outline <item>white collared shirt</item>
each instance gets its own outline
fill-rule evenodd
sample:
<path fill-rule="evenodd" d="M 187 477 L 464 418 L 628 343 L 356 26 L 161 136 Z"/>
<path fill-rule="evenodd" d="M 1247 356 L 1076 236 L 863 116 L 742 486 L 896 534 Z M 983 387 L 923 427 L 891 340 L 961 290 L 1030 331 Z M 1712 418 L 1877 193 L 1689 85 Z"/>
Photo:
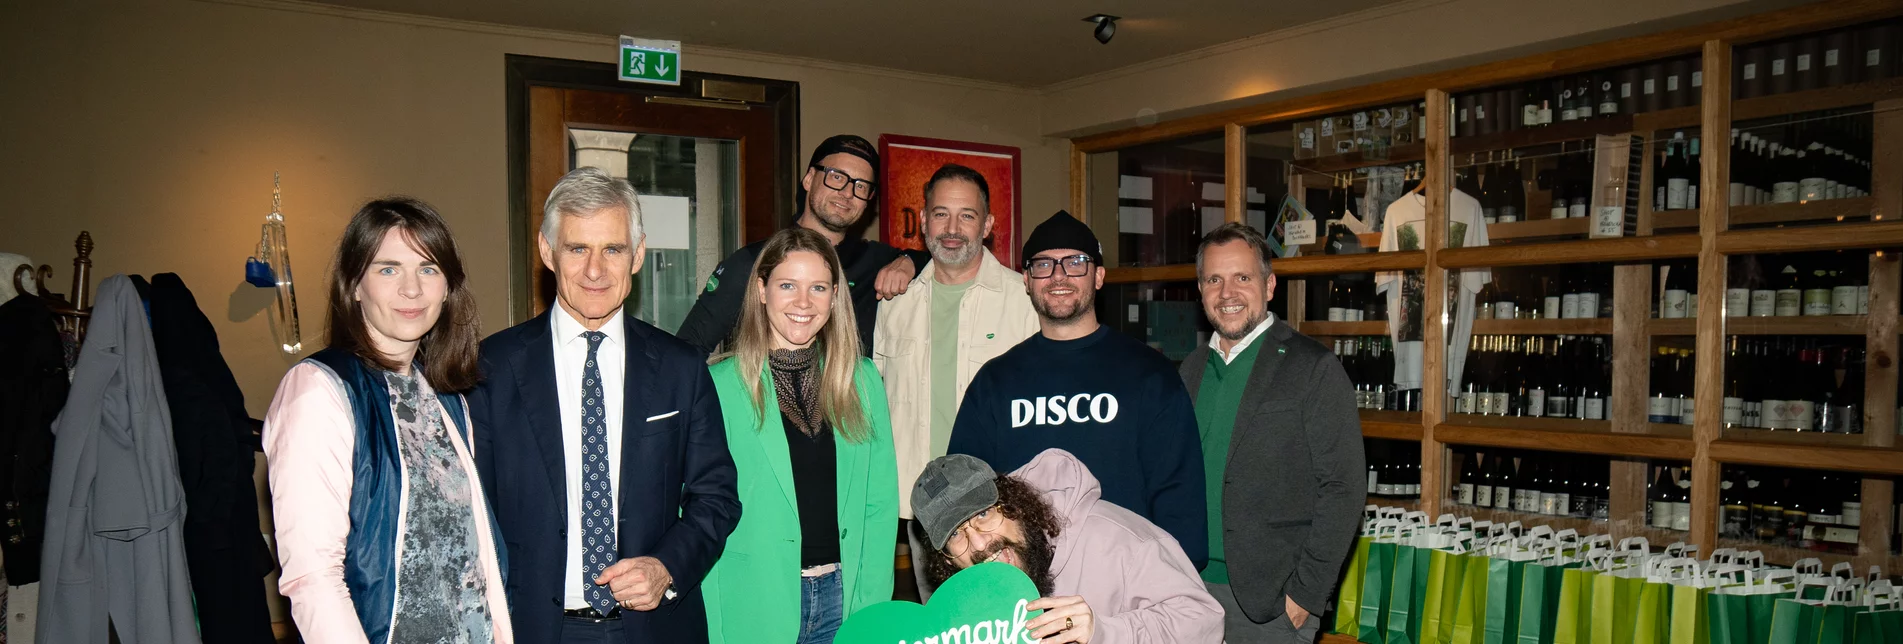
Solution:
<path fill-rule="evenodd" d="M 581 514 L 582 376 L 590 346 L 583 335 L 587 330 L 558 300 L 551 318 L 556 381 L 561 416 L 567 513 L 567 552 L 564 581 L 564 609 L 589 607 L 581 577 L 583 568 Z M 614 499 L 618 500 L 625 388 L 626 328 L 622 319 L 625 310 L 618 310 L 598 329 L 608 336 L 597 350 L 597 365 L 602 381 L 610 478 Z M 616 502 L 615 515 L 618 519 L 618 506 Z"/>
<path fill-rule="evenodd" d="M 1265 320 L 1257 325 L 1253 330 L 1240 341 L 1236 343 L 1229 352 L 1224 352 L 1220 346 L 1222 338 L 1220 333 L 1212 333 L 1208 347 L 1221 357 L 1225 365 L 1230 363 L 1246 349 L 1276 321 L 1272 311 Z"/>

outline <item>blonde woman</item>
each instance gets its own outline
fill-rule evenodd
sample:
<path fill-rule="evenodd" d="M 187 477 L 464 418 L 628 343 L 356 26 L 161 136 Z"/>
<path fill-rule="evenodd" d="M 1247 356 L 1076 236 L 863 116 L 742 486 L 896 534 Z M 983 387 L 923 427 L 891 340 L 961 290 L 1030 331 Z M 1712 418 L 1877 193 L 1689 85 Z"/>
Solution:
<path fill-rule="evenodd" d="M 871 361 L 861 357 L 857 325 L 842 268 L 830 242 L 810 229 L 791 229 L 778 232 L 765 244 L 748 283 L 733 351 L 710 367 L 725 421 L 729 446 L 738 470 L 742 517 L 705 583 L 711 641 L 826 643 L 852 611 L 891 598 L 898 505 L 896 464 L 883 385 Z"/>

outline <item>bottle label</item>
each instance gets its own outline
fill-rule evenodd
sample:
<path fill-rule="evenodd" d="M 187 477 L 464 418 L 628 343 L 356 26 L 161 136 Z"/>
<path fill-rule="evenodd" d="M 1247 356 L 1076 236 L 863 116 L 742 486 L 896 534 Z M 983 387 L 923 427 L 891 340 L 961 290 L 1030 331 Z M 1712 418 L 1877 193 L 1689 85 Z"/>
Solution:
<path fill-rule="evenodd" d="M 1619 96 L 1621 99 L 1630 98 L 1632 94 L 1632 84 L 1629 82 L 1621 82 Z"/>
<path fill-rule="evenodd" d="M 1559 318 L 1562 311 L 1562 300 L 1561 296 L 1547 296 L 1543 298 L 1543 313 L 1542 317 L 1546 319 L 1555 319 Z"/>
<path fill-rule="evenodd" d="M 1798 54 L 1795 59 L 1795 71 L 1802 72 L 1811 70 L 1811 56 L 1808 54 Z"/>
<path fill-rule="evenodd" d="M 1803 290 L 1803 316 L 1827 316 L 1832 314 L 1832 291 L 1819 288 Z"/>
<path fill-rule="evenodd" d="M 1750 315 L 1757 317 L 1775 316 L 1775 291 L 1766 289 L 1751 290 L 1750 301 Z"/>
<path fill-rule="evenodd" d="M 1601 397 L 1588 397 L 1582 399 L 1583 403 L 1582 407 L 1584 419 L 1589 420 L 1605 420 L 1605 399 Z"/>
<path fill-rule="evenodd" d="M 1565 121 L 1569 121 L 1578 120 L 1579 116 L 1578 111 L 1576 107 L 1562 107 L 1560 120 Z"/>
<path fill-rule="evenodd" d="M 1504 415 L 1510 412 L 1511 396 L 1504 392 L 1497 392 L 1492 394 L 1493 403 L 1494 414 Z"/>
<path fill-rule="evenodd" d="M 1678 91 L 1679 85 L 1678 76 L 1674 75 L 1669 75 L 1666 80 L 1666 91 L 1670 92 L 1673 91 Z"/>
<path fill-rule="evenodd" d="M 1699 193 L 1697 185 L 1688 185 L 1686 199 L 1687 209 L 1695 210 L 1699 208 L 1698 203 Z"/>
<path fill-rule="evenodd" d="M 1669 423 L 1676 422 L 1678 415 L 1677 405 L 1679 401 L 1675 398 L 1661 395 L 1655 395 L 1648 399 L 1648 422 L 1657 423 Z"/>
<path fill-rule="evenodd" d="M 1523 126 L 1534 126 L 1539 124 L 1539 109 L 1537 105 L 1530 104 L 1523 106 L 1522 115 Z"/>
<path fill-rule="evenodd" d="M 1825 179 L 1816 177 L 1802 179 L 1799 183 L 1800 201 L 1815 201 L 1828 199 L 1827 190 L 1829 182 Z"/>
<path fill-rule="evenodd" d="M 1566 417 L 1570 415 L 1570 397 L 1555 395 L 1549 395 L 1546 399 L 1546 417 Z"/>
<path fill-rule="evenodd" d="M 1691 74 L 1691 86 L 1695 88 L 1702 87 L 1702 71 L 1693 71 Z"/>
<path fill-rule="evenodd" d="M 1387 483 L 1382 483 L 1378 485 L 1378 494 L 1385 496 L 1390 496 L 1395 495 L 1397 486 Z"/>
<path fill-rule="evenodd" d="M 1801 314 L 1801 291 L 1797 289 L 1778 289 L 1776 293 L 1776 301 L 1775 316 L 1797 316 Z"/>
<path fill-rule="evenodd" d="M 1644 95 L 1651 95 L 1655 93 L 1655 79 L 1643 79 L 1642 86 L 1642 91 Z"/>
<path fill-rule="evenodd" d="M 1564 199 L 1555 199 L 1549 214 L 1550 219 L 1564 219 L 1568 218 L 1569 209 L 1566 204 Z"/>
<path fill-rule="evenodd" d="M 1371 470 L 1367 475 L 1367 493 L 1372 494 L 1377 494 L 1379 490 L 1378 479 L 1378 474 Z"/>
<path fill-rule="evenodd" d="M 1689 504 L 1682 502 L 1674 502 L 1672 504 L 1670 529 L 1681 531 L 1688 531 L 1690 527 L 1690 517 Z"/>
<path fill-rule="evenodd" d="M 1351 118 L 1353 131 L 1358 132 L 1368 131 L 1370 124 L 1370 118 L 1368 112 L 1355 112 Z"/>
<path fill-rule="evenodd" d="M 1881 49 L 1870 49 L 1866 51 L 1865 62 L 1866 66 L 1877 66 L 1881 64 Z"/>
<path fill-rule="evenodd" d="M 1669 289 L 1664 292 L 1663 306 L 1660 313 L 1660 318 L 1675 319 L 1687 317 L 1687 309 L 1689 297 L 1689 292 L 1681 289 Z"/>
<path fill-rule="evenodd" d="M 1725 397 L 1723 400 L 1723 423 L 1727 426 L 1739 426 L 1743 424 L 1744 418 L 1743 408 L 1744 404 L 1742 398 L 1732 397 Z"/>
<path fill-rule="evenodd" d="M 1575 319 L 1579 317 L 1579 296 L 1575 293 L 1569 293 L 1562 296 L 1561 315 L 1561 319 Z"/>
<path fill-rule="evenodd" d="M 1741 205 L 1745 205 L 1746 198 L 1746 194 L 1748 187 L 1741 183 L 1731 183 L 1729 186 L 1729 205 L 1736 206 Z"/>
<path fill-rule="evenodd" d="M 1458 485 L 1457 498 L 1457 503 L 1464 505 L 1472 505 L 1475 500 L 1475 486 L 1470 483 L 1462 483 Z"/>
<path fill-rule="evenodd" d="M 1861 285 L 1857 287 L 1858 292 L 1856 297 L 1857 309 L 1857 314 L 1866 316 L 1869 312 L 1868 308 L 1869 300 L 1869 287 L 1866 285 Z"/>
<path fill-rule="evenodd" d="M 1655 185 L 1655 193 L 1653 201 L 1653 206 L 1654 210 L 1666 210 L 1667 196 L 1667 184 L 1662 182 Z"/>
<path fill-rule="evenodd" d="M 1587 216 L 1587 205 L 1584 199 L 1576 199 L 1569 203 L 1568 212 L 1568 218 L 1583 218 Z"/>
<path fill-rule="evenodd" d="M 1539 123 L 1542 125 L 1551 124 L 1553 121 L 1552 111 L 1549 106 L 1542 106 L 1539 111 Z"/>
<path fill-rule="evenodd" d="M 1332 306 L 1328 308 L 1327 320 L 1331 322 L 1338 322 L 1346 320 L 1346 310 L 1339 306 Z"/>
<path fill-rule="evenodd" d="M 1473 392 L 1463 392 L 1459 398 L 1458 413 L 1473 414 L 1477 406 L 1477 395 Z"/>
<path fill-rule="evenodd" d="M 1744 418 L 1743 422 L 1745 427 L 1759 428 L 1763 427 L 1762 403 L 1755 401 L 1746 401 L 1744 404 Z"/>
<path fill-rule="evenodd" d="M 1853 286 L 1834 286 L 1831 290 L 1831 314 L 1857 314 L 1857 288 Z"/>
<path fill-rule="evenodd" d="M 1470 111 L 1466 108 L 1461 108 L 1458 113 L 1458 123 L 1467 123 L 1469 120 L 1469 115 Z"/>
<path fill-rule="evenodd" d="M 1785 74 L 1786 68 L 1786 61 L 1782 59 L 1777 59 L 1772 61 L 1771 68 L 1771 76 L 1781 76 Z"/>
<path fill-rule="evenodd" d="M 1476 105 L 1474 109 L 1474 116 L 1476 120 L 1483 120 L 1487 118 L 1486 114 L 1485 107 L 1481 105 Z"/>
<path fill-rule="evenodd" d="M 1687 193 L 1689 189 L 1689 180 L 1681 178 L 1672 178 L 1667 180 L 1666 203 L 1666 210 L 1679 210 L 1687 208 Z"/>
<path fill-rule="evenodd" d="M 1757 67 L 1755 63 L 1746 63 L 1743 67 L 1743 80 L 1753 80 L 1757 78 Z"/>
<path fill-rule="evenodd" d="M 1618 103 L 1610 98 L 1609 93 L 1602 100 L 1598 107 L 1598 113 L 1607 115 L 1616 114 L 1618 111 Z"/>
<path fill-rule="evenodd" d="M 1475 405 L 1474 412 L 1483 415 L 1493 415 L 1499 413 L 1494 408 L 1495 396 L 1490 392 L 1482 392 L 1475 396 L 1476 400 Z"/>
<path fill-rule="evenodd" d="M 1472 503 L 1477 506 L 1488 508 L 1493 507 L 1493 486 L 1486 485 L 1473 486 L 1473 496 Z"/>
<path fill-rule="evenodd" d="M 1517 317 L 1517 313 L 1515 303 L 1511 301 L 1499 301 L 1494 304 L 1494 315 L 1496 319 L 1513 319 Z"/>
<path fill-rule="evenodd" d="M 1686 397 L 1679 400 L 1679 415 L 1677 422 L 1683 425 L 1690 425 L 1695 424 L 1695 410 L 1696 406 L 1694 398 Z"/>
<path fill-rule="evenodd" d="M 1529 390 L 1527 404 L 1527 413 L 1531 415 L 1540 415 L 1546 407 L 1546 395 L 1543 389 L 1536 389 Z"/>
<path fill-rule="evenodd" d="M 1327 118 L 1319 121 L 1320 134 L 1325 137 L 1334 135 L 1334 124 L 1332 118 Z"/>
<path fill-rule="evenodd" d="M 1833 433 L 1852 434 L 1862 434 L 1861 419 L 1861 406 L 1852 404 L 1836 404 L 1825 406 L 1823 415 L 1828 424 L 1825 430 Z"/>
<path fill-rule="evenodd" d="M 1673 523 L 1673 507 L 1671 503 L 1663 501 L 1650 501 L 1652 518 L 1651 525 L 1657 528 L 1670 528 Z"/>
<path fill-rule="evenodd" d="M 1786 419 L 1790 424 L 1790 428 L 1799 431 L 1813 431 L 1815 427 L 1815 404 L 1810 401 L 1793 400 L 1784 402 L 1787 414 Z"/>
<path fill-rule="evenodd" d="M 1824 67 L 1833 67 L 1839 65 L 1839 50 L 1835 49 L 1830 49 L 1825 51 L 1824 56 Z"/>
<path fill-rule="evenodd" d="M 1498 217 L 1500 222 L 1513 222 L 1518 221 L 1518 207 L 1514 205 L 1507 205 L 1505 206 L 1500 206 L 1498 210 Z"/>
<path fill-rule="evenodd" d="M 1773 184 L 1773 203 L 1795 203 L 1799 200 L 1801 185 L 1797 182 L 1777 182 Z"/>
<path fill-rule="evenodd" d="M 1789 411 L 1786 406 L 1787 401 L 1776 399 L 1766 399 L 1760 403 L 1759 409 L 1760 413 L 1760 419 L 1756 426 L 1768 429 L 1793 429 L 1791 422 L 1788 418 Z"/>
<path fill-rule="evenodd" d="M 1588 103 L 1589 99 L 1582 93 L 1581 98 L 1582 104 L 1577 107 L 1577 118 L 1584 119 L 1592 117 L 1594 113 L 1592 105 Z"/>
<path fill-rule="evenodd" d="M 1495 486 L 1493 495 L 1494 507 L 1501 510 L 1513 509 L 1514 492 L 1507 486 Z"/>
<path fill-rule="evenodd" d="M 1551 492 L 1541 492 L 1539 496 L 1539 507 L 1537 511 L 1543 514 L 1557 514 L 1558 502 L 1558 494 Z"/>
<path fill-rule="evenodd" d="M 1588 292 L 1579 293 L 1579 318 L 1595 318 L 1599 317 L 1600 309 L 1600 299 L 1598 293 Z"/>
<path fill-rule="evenodd" d="M 1725 308 L 1725 317 L 1743 317 L 1748 315 L 1750 304 L 1750 289 L 1736 288 L 1726 289 Z"/>

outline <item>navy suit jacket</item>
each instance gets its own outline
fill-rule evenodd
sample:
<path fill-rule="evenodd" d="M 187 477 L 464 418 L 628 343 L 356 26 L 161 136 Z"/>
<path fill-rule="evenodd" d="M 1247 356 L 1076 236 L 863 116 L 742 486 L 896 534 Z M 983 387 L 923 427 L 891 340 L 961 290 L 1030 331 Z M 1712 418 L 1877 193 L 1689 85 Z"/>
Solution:
<path fill-rule="evenodd" d="M 718 398 L 701 353 L 673 336 L 624 313 L 627 346 L 617 544 L 620 558 L 652 556 L 666 566 L 679 596 L 648 612 L 621 611 L 628 644 L 655 642 L 706 642 L 707 626 L 699 585 L 718 558 L 740 515 L 735 466 L 729 453 Z M 475 455 L 479 475 L 508 549 L 507 594 L 517 642 L 559 642 L 566 584 L 567 529 L 564 452 L 551 332 L 551 310 L 488 338 L 481 345 L 482 384 L 467 396 L 474 424 Z"/>

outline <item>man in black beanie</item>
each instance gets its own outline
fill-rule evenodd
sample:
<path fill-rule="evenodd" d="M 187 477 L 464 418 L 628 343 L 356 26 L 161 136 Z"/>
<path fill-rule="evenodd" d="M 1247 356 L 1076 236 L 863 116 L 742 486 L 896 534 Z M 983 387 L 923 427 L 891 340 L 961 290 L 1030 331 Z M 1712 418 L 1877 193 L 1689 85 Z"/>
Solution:
<path fill-rule="evenodd" d="M 900 295 L 931 257 L 926 251 L 902 251 L 882 243 L 848 235 L 848 230 L 858 223 L 878 190 L 878 153 L 871 143 L 857 135 L 841 134 L 828 138 L 815 148 L 801 181 L 801 209 L 794 224 L 817 232 L 832 242 L 847 276 L 861 340 L 860 354 L 870 356 L 878 301 Z M 733 333 L 739 318 L 746 282 L 766 241 L 762 240 L 739 249 L 718 265 L 676 335 L 681 339 L 709 354 Z"/>
<path fill-rule="evenodd" d="M 1048 448 L 1060 448 L 1073 454 L 1100 478 L 1104 500 L 1133 511 L 1170 533 L 1198 569 L 1204 564 L 1208 547 L 1203 459 L 1192 402 L 1175 366 L 1161 353 L 1128 336 L 1100 325 L 1093 308 L 1095 292 L 1104 284 L 1101 246 L 1088 226 L 1061 210 L 1032 231 L 1023 248 L 1025 285 L 1040 319 L 1040 331 L 982 367 L 969 385 L 952 432 L 948 452 L 977 456 L 998 471 L 1014 471 Z"/>

